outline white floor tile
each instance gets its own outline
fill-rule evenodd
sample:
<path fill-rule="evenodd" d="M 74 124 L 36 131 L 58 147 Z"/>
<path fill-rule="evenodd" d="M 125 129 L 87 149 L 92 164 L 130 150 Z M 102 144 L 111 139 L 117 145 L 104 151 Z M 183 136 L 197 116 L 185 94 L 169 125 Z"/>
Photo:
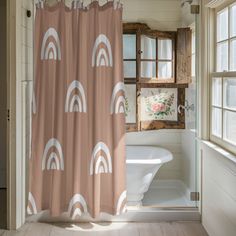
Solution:
<path fill-rule="evenodd" d="M 146 194 L 145 194 L 142 203 L 143 201 L 143 206 L 164 206 L 168 207 L 175 206 L 179 207 L 182 206 L 189 206 L 189 204 L 186 200 L 184 195 L 179 192 L 177 188 L 150 188 Z"/>

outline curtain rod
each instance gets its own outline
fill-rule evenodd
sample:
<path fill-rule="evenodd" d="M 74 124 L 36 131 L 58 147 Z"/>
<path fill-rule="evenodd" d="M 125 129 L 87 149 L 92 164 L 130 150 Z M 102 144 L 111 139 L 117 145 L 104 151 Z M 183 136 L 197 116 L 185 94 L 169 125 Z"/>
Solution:
<path fill-rule="evenodd" d="M 49 0 L 33 0 L 34 4 L 41 6 L 39 7 L 42 8 L 43 8 L 44 3 L 47 4 Z M 115 9 L 120 6 L 122 6 L 121 1 L 119 0 L 108 0 L 105 2 L 109 3 L 107 2 L 113 2 L 114 6 L 114 10 Z M 82 4 L 82 8 L 83 7 L 84 1 L 85 0 L 72 0 L 72 4 L 78 4 L 76 3 Z M 66 0 L 56 0 L 57 3 L 62 2 L 65 4 L 66 4 Z M 100 0 L 90 0 L 90 4 L 94 2 L 98 2 L 98 4 Z M 27 16 L 29 17 L 31 16 L 30 12 L 29 15 L 27 12 Z M 88 6 L 86 7 L 84 8 L 87 8 L 88 10 L 89 6 Z M 117 7 L 116 5 L 117 3 Z"/>
<path fill-rule="evenodd" d="M 50 0 L 33 0 L 33 2 L 38 2 L 36 3 L 44 2 L 45 2 L 45 3 L 49 1 Z M 64 2 L 64 4 L 66 0 L 55 0 L 58 2 Z M 99 0 L 90 0 L 90 2 L 97 2 L 95 1 L 99 2 Z M 84 2 L 84 0 L 71 0 L 74 1 L 78 1 L 76 2 L 80 1 Z M 111 1 L 110 2 L 116 1 L 114 0 L 107 0 L 107 2 Z M 120 0 L 117 1 L 120 2 Z"/>

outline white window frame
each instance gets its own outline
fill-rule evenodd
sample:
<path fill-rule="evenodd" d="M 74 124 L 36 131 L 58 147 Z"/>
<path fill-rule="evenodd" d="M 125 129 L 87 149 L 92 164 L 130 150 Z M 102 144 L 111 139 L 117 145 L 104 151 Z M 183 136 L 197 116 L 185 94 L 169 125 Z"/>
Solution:
<path fill-rule="evenodd" d="M 236 154 L 236 145 L 224 139 L 224 111 L 226 110 L 230 110 L 231 112 L 231 109 L 224 108 L 223 101 L 224 98 L 223 93 L 224 88 L 223 87 L 223 80 L 227 78 L 235 78 L 236 80 L 236 71 L 229 71 L 230 61 L 230 54 L 228 51 L 228 71 L 220 72 L 216 72 L 217 70 L 216 65 L 217 67 L 217 44 L 220 42 L 217 42 L 217 14 L 223 10 L 228 7 L 228 38 L 225 40 L 219 41 L 222 42 L 226 41 L 231 42 L 229 41 L 233 39 L 236 39 L 236 36 L 232 37 L 230 35 L 230 8 L 231 6 L 236 4 L 236 0 L 232 1 L 228 1 L 215 9 L 214 20 L 214 53 L 212 54 L 214 63 L 214 72 L 210 73 L 210 88 L 209 86 L 210 93 L 209 91 L 210 99 L 210 127 L 209 125 L 210 131 L 210 140 L 231 152 L 235 154 Z M 221 108 L 222 116 L 222 126 L 221 137 L 215 136 L 212 132 L 212 108 L 215 108 L 213 107 L 217 107 Z M 221 78 L 222 80 L 222 96 L 221 107 L 219 106 L 214 106 L 212 103 L 212 84 L 213 78 Z M 228 50 L 230 50 L 230 43 L 228 45 Z"/>

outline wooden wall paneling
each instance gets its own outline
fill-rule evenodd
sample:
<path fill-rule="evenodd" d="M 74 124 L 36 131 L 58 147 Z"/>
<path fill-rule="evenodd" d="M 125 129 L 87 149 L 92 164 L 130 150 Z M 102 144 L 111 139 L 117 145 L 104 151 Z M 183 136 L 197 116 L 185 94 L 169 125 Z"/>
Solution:
<path fill-rule="evenodd" d="M 123 23 L 123 31 L 128 34 L 129 33 L 135 33 L 139 30 L 148 30 L 150 29 L 147 24 L 140 23 L 136 22 L 132 23 Z"/>
<path fill-rule="evenodd" d="M 192 47 L 191 43 L 192 43 L 191 37 L 192 37 L 191 29 L 189 28 L 181 28 L 177 29 L 177 49 L 176 55 L 177 53 L 176 74 L 176 83 L 179 84 L 190 83 L 191 81 L 191 57 Z"/>
<path fill-rule="evenodd" d="M 173 39 L 172 48 L 172 59 L 173 61 L 172 68 L 174 81 L 172 82 L 176 83 L 176 72 L 177 58 L 176 54 L 177 50 L 176 51 L 177 45 L 177 34 L 175 31 L 175 35 L 173 35 L 172 41 Z"/>
<path fill-rule="evenodd" d="M 141 28 L 137 30 L 137 84 L 136 88 L 137 92 L 136 98 L 137 96 L 137 104 L 136 108 L 137 114 L 136 118 L 137 122 L 137 129 L 140 130 L 140 112 L 141 98 L 140 96 L 141 92 L 141 88 L 139 84 L 138 83 L 140 81 L 141 75 L 141 32 L 142 32 Z"/>

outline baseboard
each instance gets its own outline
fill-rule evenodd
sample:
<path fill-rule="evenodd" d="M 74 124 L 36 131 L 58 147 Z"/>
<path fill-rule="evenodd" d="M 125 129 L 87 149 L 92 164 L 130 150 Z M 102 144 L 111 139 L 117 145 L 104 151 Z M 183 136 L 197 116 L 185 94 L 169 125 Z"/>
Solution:
<path fill-rule="evenodd" d="M 200 214 L 197 208 L 175 209 L 165 209 L 145 208 L 141 208 L 138 210 L 134 210 L 128 209 L 128 212 L 123 214 L 119 216 L 112 216 L 105 213 L 101 213 L 100 217 L 96 219 L 90 217 L 85 215 L 81 216 L 80 219 L 72 221 L 69 217 L 65 215 L 60 217 L 53 217 L 55 218 L 49 216 L 48 212 L 43 212 L 33 216 L 28 217 L 26 220 L 28 222 L 44 222 L 48 223 L 63 222 L 73 223 L 88 222 L 152 222 L 175 221 L 196 221 L 200 222 Z"/>

